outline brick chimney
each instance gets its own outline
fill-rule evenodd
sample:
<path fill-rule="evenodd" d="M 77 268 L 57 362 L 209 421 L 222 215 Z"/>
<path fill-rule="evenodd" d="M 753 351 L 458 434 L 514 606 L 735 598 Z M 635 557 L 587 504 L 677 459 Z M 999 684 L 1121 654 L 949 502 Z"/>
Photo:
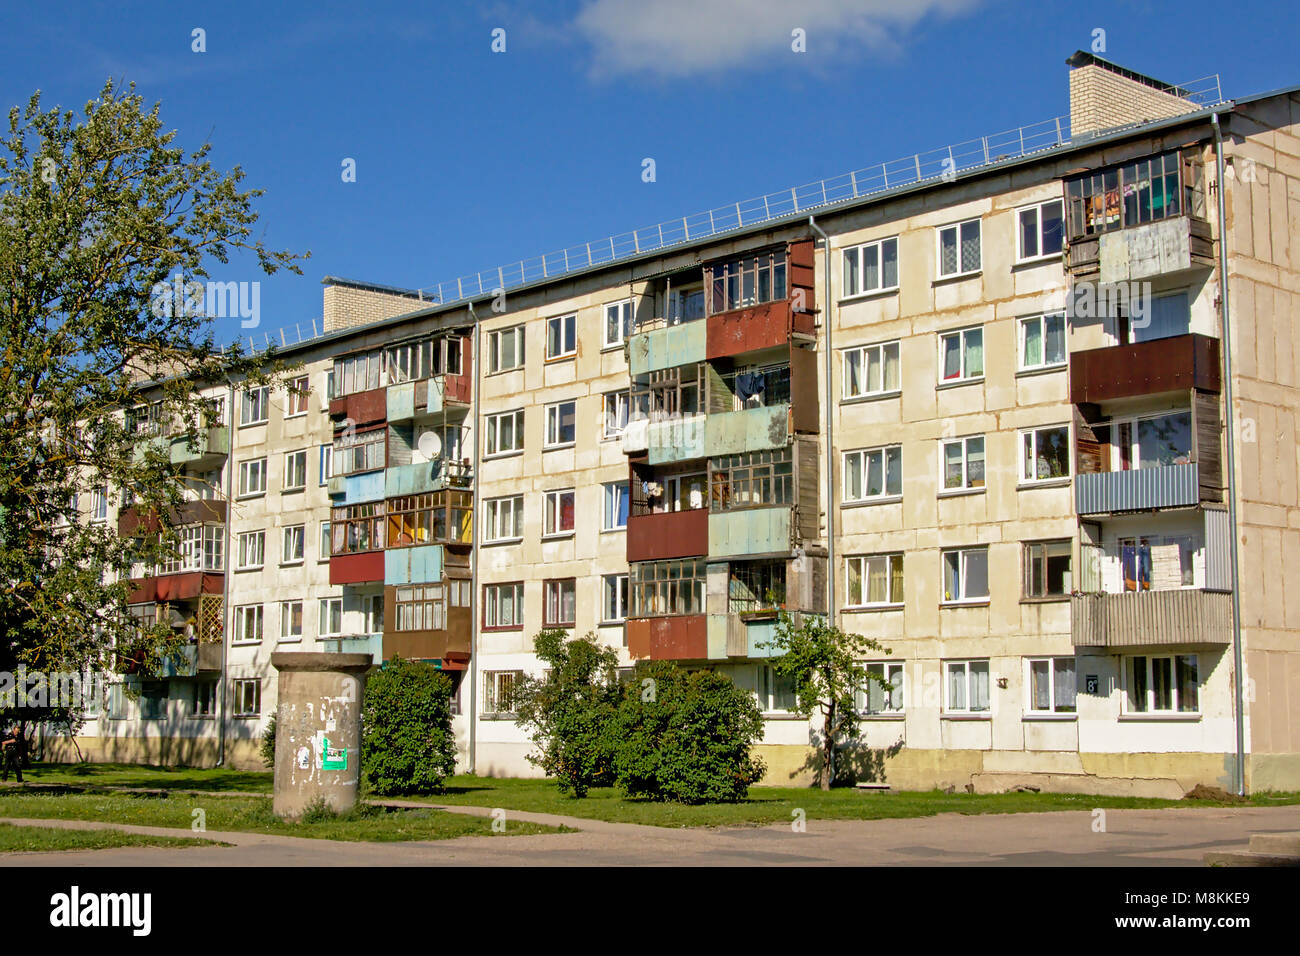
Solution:
<path fill-rule="evenodd" d="M 429 299 L 422 298 L 415 291 L 353 281 L 327 276 L 324 281 L 323 325 L 326 332 L 364 325 L 412 312 L 434 303 Z"/>
<path fill-rule="evenodd" d="M 1194 111 L 1199 105 L 1186 98 L 1187 91 L 1124 68 L 1084 51 L 1076 51 L 1066 62 L 1072 68 L 1069 77 L 1071 135 L 1075 140 L 1107 130 L 1175 116 Z"/>

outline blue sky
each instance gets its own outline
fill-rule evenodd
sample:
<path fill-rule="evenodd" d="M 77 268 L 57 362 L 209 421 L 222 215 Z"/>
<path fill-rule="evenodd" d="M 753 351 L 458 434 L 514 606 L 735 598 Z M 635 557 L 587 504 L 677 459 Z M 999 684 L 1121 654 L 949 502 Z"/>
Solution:
<path fill-rule="evenodd" d="M 1227 96 L 1258 93 L 1300 82 L 1300 5 L 1257 2 L 1019 2 L 1012 0 L 581 0 L 543 3 L 231 3 L 9 4 L 0 16 L 0 102 L 20 105 L 39 87 L 46 103 L 79 108 L 112 76 L 134 80 L 147 102 L 161 101 L 163 119 L 190 146 L 211 140 L 215 165 L 244 167 L 248 184 L 267 190 L 258 207 L 268 245 L 313 253 L 301 275 L 260 276 L 250 256 L 234 261 L 214 278 L 262 281 L 259 335 L 320 317 L 322 276 L 334 275 L 408 287 L 421 286 L 955 142 L 1067 113 L 1067 56 L 1105 30 L 1105 58 L 1173 83 L 1219 73 Z M 806 53 L 791 51 L 794 28 L 806 30 Z M 356 161 L 356 182 L 342 182 L 343 159 Z M 505 29 L 505 53 L 490 50 L 495 28 Z M 206 33 L 206 52 L 191 51 L 195 27 Z M 644 158 L 655 160 L 655 182 L 641 179 Z M 218 327 L 221 339 L 240 333 L 237 320 Z"/>

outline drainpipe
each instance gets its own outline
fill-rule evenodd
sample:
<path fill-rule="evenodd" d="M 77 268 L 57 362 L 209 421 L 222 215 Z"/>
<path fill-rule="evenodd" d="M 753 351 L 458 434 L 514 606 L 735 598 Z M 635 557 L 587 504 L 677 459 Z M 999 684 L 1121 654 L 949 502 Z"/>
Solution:
<path fill-rule="evenodd" d="M 835 522 L 835 500 L 833 422 L 833 390 L 832 383 L 833 361 L 832 332 L 833 322 L 831 276 L 831 238 L 817 225 L 813 216 L 809 216 L 809 227 L 820 236 L 824 244 L 825 280 L 825 329 L 826 343 L 825 366 L 825 411 L 827 490 L 827 598 L 828 618 L 832 625 L 837 625 L 836 605 Z"/>
<path fill-rule="evenodd" d="M 481 528 L 480 513 L 480 417 L 479 384 L 482 373 L 481 326 L 472 302 L 467 302 L 469 314 L 474 322 L 474 349 L 473 360 L 475 371 L 472 388 L 473 428 L 471 438 L 474 447 L 472 479 L 473 483 L 471 524 L 473 545 L 471 557 L 471 658 L 469 672 L 471 684 L 469 698 L 469 751 L 467 772 L 472 775 L 476 772 L 477 697 L 479 652 L 479 574 L 478 570 Z"/>
<path fill-rule="evenodd" d="M 1235 425 L 1232 350 L 1229 320 L 1229 287 L 1226 226 L 1225 169 L 1222 134 L 1218 111 L 1211 116 L 1215 139 L 1219 244 L 1220 292 L 1220 312 L 1225 385 L 1224 390 L 1228 504 L 1230 535 L 1230 568 L 1231 578 L 1234 666 L 1234 694 L 1236 743 L 1235 788 L 1238 795 L 1244 796 L 1246 791 L 1244 766 L 1245 754 L 1244 719 L 1244 658 L 1242 646 L 1239 574 L 1238 532 L 1235 471 Z"/>
<path fill-rule="evenodd" d="M 230 605 L 231 577 L 233 561 L 231 523 L 232 519 L 230 503 L 233 485 L 234 433 L 233 427 L 235 392 L 233 382 L 228 381 L 228 391 L 226 405 L 227 429 L 227 458 L 223 491 L 226 502 L 226 518 L 224 530 L 224 562 L 220 677 L 218 684 L 218 716 L 219 747 L 217 767 L 224 767 L 226 750 L 227 692 L 227 642 L 233 620 L 233 611 Z"/>

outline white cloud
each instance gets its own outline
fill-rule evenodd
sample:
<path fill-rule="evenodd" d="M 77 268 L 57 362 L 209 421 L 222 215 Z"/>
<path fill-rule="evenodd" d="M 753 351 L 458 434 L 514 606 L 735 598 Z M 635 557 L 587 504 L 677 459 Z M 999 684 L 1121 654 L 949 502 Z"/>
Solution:
<path fill-rule="evenodd" d="M 806 32 L 806 56 L 820 61 L 856 52 L 891 48 L 918 21 L 929 14 L 947 15 L 962 12 L 977 4 L 979 0 L 737 0 L 589 0 L 578 14 L 574 26 L 592 46 L 592 73 L 599 75 L 647 73 L 663 77 L 681 77 L 771 64 L 776 56 L 792 57 L 792 31 L 799 27 Z"/>

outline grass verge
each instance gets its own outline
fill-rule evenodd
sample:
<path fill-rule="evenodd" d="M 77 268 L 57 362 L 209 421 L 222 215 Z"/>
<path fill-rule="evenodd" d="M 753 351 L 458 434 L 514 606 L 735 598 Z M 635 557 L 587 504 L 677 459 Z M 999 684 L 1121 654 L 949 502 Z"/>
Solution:
<path fill-rule="evenodd" d="M 218 841 L 138 834 L 109 830 L 79 830 L 34 826 L 22 826 L 0 823 L 0 853 L 27 852 L 47 852 L 77 850 L 92 850 L 125 847 L 166 847 L 229 846 Z"/>

